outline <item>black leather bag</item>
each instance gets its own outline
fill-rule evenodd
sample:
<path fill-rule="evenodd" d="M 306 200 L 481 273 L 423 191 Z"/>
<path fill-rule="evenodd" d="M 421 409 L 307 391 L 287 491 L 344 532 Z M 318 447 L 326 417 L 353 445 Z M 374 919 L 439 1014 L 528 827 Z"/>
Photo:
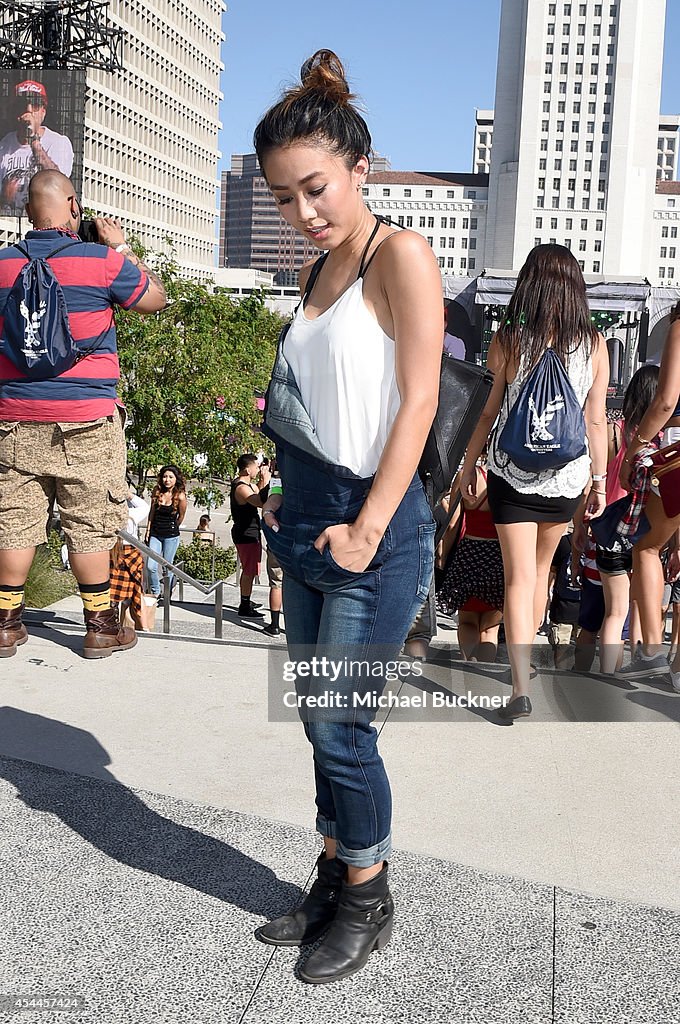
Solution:
<path fill-rule="evenodd" d="M 493 374 L 484 367 L 455 358 L 444 352 L 441 366 L 438 409 L 427 439 L 418 468 L 430 504 L 433 509 L 448 491 L 485 405 L 493 384 Z M 438 524 L 442 534 L 448 524 Z"/>

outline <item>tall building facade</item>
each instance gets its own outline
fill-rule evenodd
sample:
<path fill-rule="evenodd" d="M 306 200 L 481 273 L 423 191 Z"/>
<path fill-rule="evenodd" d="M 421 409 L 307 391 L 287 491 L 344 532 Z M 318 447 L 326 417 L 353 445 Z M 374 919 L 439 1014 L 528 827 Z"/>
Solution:
<path fill-rule="evenodd" d="M 87 74 L 83 184 L 83 205 L 120 216 L 129 232 L 136 234 L 151 249 L 167 249 L 167 239 L 172 239 L 180 265 L 186 273 L 207 274 L 215 265 L 215 231 L 217 211 L 217 180 L 220 83 L 221 18 L 226 6 L 223 0 L 110 0 L 111 21 L 125 30 L 124 71 L 112 74 L 94 69 Z"/>
<path fill-rule="evenodd" d="M 475 128 L 473 148 L 472 169 L 474 173 L 488 174 L 490 170 L 490 165 L 494 125 L 494 110 L 475 109 Z"/>
<path fill-rule="evenodd" d="M 123 71 L 110 73 L 88 68 L 86 75 L 83 152 L 82 204 L 98 213 L 119 216 L 128 234 L 135 234 L 149 249 L 166 250 L 171 239 L 183 273 L 205 277 L 214 267 L 216 242 L 218 144 L 220 87 L 223 0 L 110 0 L 109 13 L 112 25 L 124 29 Z M 17 238 L 17 221 L 0 220 L 0 242 L 11 242 Z"/>
<path fill-rule="evenodd" d="M 501 18 L 492 157 L 490 170 L 486 265 L 518 270 L 531 246 L 543 241 L 573 239 L 578 229 L 577 251 L 586 273 L 645 277 L 653 244 L 653 220 L 657 171 L 658 115 L 661 85 L 665 0 L 618 0 L 600 3 L 533 0 L 503 0 Z"/>

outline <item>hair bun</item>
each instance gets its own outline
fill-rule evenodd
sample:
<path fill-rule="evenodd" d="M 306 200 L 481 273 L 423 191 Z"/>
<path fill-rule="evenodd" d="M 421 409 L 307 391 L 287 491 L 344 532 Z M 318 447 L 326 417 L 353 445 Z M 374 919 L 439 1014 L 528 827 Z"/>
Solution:
<path fill-rule="evenodd" d="M 347 82 L 343 65 L 339 58 L 332 50 L 322 49 L 315 52 L 302 66 L 300 73 L 302 85 L 302 91 L 323 93 L 329 98 L 336 102 L 346 104 L 353 98 Z"/>

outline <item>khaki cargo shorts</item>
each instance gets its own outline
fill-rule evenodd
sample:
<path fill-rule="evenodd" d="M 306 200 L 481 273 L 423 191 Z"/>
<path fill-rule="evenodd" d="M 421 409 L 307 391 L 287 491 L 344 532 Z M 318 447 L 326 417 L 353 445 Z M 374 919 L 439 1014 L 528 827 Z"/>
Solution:
<path fill-rule="evenodd" d="M 283 579 L 283 571 L 274 554 L 267 548 L 266 563 L 266 567 L 268 578 L 268 583 L 270 588 L 278 588 L 282 587 Z"/>
<path fill-rule="evenodd" d="M 124 411 L 117 409 L 112 416 L 89 422 L 69 423 L 49 423 L 0 421 L 0 549 L 18 549 L 36 546 L 46 541 L 47 524 L 51 508 L 56 503 L 69 550 L 76 553 L 91 553 L 108 550 L 114 545 L 117 530 L 125 527 L 128 518 L 124 424 Z"/>

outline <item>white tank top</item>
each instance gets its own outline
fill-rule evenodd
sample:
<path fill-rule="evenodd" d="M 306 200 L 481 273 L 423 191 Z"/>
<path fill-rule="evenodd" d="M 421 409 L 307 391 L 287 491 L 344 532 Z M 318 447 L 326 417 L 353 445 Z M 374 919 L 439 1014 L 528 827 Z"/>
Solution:
<path fill-rule="evenodd" d="M 363 297 L 363 277 L 359 277 L 329 308 L 313 320 L 308 319 L 301 304 L 285 338 L 283 351 L 298 384 L 303 401 L 322 447 L 336 465 L 345 466 L 362 478 L 372 476 L 376 470 L 400 404 L 400 397 L 396 382 L 394 341 L 382 329 L 365 304 Z"/>

